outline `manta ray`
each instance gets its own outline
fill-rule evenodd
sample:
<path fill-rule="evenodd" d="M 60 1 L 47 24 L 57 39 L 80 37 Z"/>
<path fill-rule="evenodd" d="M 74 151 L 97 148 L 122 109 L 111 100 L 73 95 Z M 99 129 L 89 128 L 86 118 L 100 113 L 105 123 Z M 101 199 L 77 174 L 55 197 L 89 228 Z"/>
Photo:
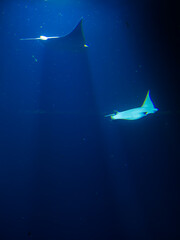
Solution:
<path fill-rule="evenodd" d="M 158 109 L 154 107 L 154 105 L 150 97 L 150 93 L 148 89 L 148 91 L 146 97 L 141 107 L 135 108 L 128 110 L 120 112 L 116 111 L 115 113 L 104 116 L 106 117 L 110 116 L 112 120 L 122 119 L 125 120 L 136 120 L 144 117 L 150 114 L 154 113 L 159 110 Z"/>
<path fill-rule="evenodd" d="M 39 40 L 43 42 L 45 46 L 53 48 L 57 50 L 59 49 L 62 50 L 66 50 L 79 51 L 83 49 L 88 47 L 89 46 L 85 44 L 85 39 L 82 26 L 83 18 L 81 18 L 79 22 L 70 33 L 67 34 L 62 36 L 53 36 L 49 37 L 45 36 L 41 36 L 36 38 L 22 38 L 19 40 Z"/>

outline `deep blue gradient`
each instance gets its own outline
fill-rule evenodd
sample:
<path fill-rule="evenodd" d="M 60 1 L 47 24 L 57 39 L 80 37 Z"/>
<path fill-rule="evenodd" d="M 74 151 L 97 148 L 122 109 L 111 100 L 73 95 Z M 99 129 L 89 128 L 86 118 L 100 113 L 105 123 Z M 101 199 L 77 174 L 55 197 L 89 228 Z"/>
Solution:
<path fill-rule="evenodd" d="M 180 103 L 179 98 L 179 13 L 176 1 L 134 0 L 61 0 L 25 0 L 7 1 L 0 2 L 0 159 L 0 240 L 22 240 L 27 239 L 40 240 L 144 240 L 179 239 L 178 213 L 179 209 L 179 161 L 180 157 L 179 140 Z M 89 48 L 82 52 L 58 51 L 47 48 L 37 41 L 20 41 L 19 38 L 63 35 L 69 33 L 78 22 L 83 17 L 83 26 L 86 42 Z M 116 110 L 121 111 L 142 105 L 148 90 L 155 105 L 160 111 L 137 121 L 112 121 L 104 116 Z"/>

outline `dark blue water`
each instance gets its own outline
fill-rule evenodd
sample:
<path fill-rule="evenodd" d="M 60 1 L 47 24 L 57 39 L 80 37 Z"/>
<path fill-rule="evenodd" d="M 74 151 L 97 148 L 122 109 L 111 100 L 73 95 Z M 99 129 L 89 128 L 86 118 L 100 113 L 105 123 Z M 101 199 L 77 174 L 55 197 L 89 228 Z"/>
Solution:
<path fill-rule="evenodd" d="M 179 142 L 179 67 L 179 19 L 176 1 L 132 0 L 107 1 L 97 0 L 68 0 L 26 1 L 0 1 L 0 168 L 0 240 L 22 240 L 27 239 L 42 240 L 132 240 L 179 239 L 178 211 L 179 207 L 179 161 L 180 157 Z M 69 33 L 74 27 L 82 16 L 85 39 L 89 48 L 82 52 L 62 51 L 50 50 L 37 41 L 20 41 L 19 38 L 61 35 Z M 149 89 L 151 93 L 151 97 L 159 112 L 135 121 L 112 121 L 104 116 L 116 110 L 121 111 L 141 106 Z"/>

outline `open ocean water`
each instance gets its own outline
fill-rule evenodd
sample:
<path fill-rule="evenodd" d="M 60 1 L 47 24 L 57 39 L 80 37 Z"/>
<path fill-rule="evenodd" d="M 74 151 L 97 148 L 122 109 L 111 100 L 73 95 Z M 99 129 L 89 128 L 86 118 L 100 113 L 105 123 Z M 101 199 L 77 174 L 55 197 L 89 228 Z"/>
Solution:
<path fill-rule="evenodd" d="M 1 0 L 0 5 L 0 240 L 161 240 L 180 240 L 179 208 L 180 136 L 179 59 L 180 25 L 178 1 L 170 0 L 60 0 Z M 36 38 L 42 36 L 63 36 L 71 32 L 83 16 L 82 26 L 87 47 L 82 51 L 49 48 L 40 40 L 21 41 L 22 38 Z M 113 120 L 105 115 L 142 106 L 148 90 L 154 105 L 160 110 L 137 120 Z"/>

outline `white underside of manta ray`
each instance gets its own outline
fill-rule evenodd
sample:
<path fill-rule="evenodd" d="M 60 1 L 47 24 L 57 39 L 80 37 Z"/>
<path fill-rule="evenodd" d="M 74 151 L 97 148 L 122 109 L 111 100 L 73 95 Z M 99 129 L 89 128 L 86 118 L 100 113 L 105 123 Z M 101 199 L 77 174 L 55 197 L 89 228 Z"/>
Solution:
<path fill-rule="evenodd" d="M 145 99 L 141 107 L 135 108 L 128 110 L 120 112 L 116 111 L 118 112 L 104 116 L 106 117 L 110 116 L 112 120 L 122 119 L 125 120 L 136 120 L 144 117 L 150 114 L 154 113 L 159 110 L 158 109 L 154 107 L 154 105 L 150 97 L 150 95 L 149 91 L 148 91 Z"/>

